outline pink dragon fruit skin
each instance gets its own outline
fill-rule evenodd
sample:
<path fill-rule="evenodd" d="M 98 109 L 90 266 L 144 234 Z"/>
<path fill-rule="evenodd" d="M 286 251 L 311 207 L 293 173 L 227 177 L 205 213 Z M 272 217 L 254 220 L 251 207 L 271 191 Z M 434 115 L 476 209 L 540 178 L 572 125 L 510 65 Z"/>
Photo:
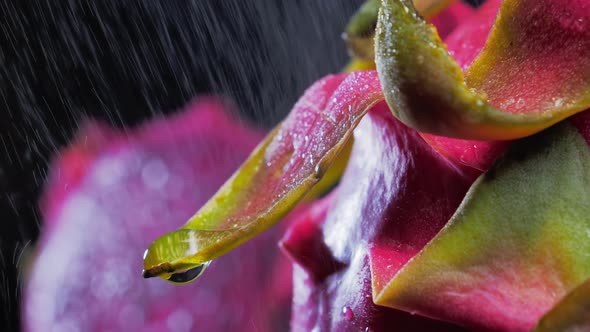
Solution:
<path fill-rule="evenodd" d="M 368 113 L 355 132 L 355 143 L 349 165 L 341 183 L 334 193 L 297 220 L 282 240 L 282 247 L 295 262 L 294 275 L 294 295 L 291 327 L 295 331 L 389 331 L 395 328 L 401 331 L 461 331 L 460 327 L 373 304 L 371 292 L 371 260 L 386 257 L 392 261 L 376 263 L 390 265 L 392 274 L 435 235 L 457 207 L 474 176 L 464 174 L 437 154 L 414 132 L 408 129 L 392 117 L 385 104 L 381 104 Z M 381 249 L 384 255 L 376 254 Z"/>
<path fill-rule="evenodd" d="M 500 326 L 507 330 L 522 330 L 522 326 L 492 325 L 480 305 L 486 306 L 485 300 L 480 299 L 465 306 L 472 309 L 470 319 L 480 320 L 477 324 L 459 320 L 452 301 L 441 301 L 440 306 L 448 315 L 438 315 L 426 311 L 402 312 L 375 305 L 372 292 L 385 286 L 392 278 L 446 222 L 457 207 L 470 181 L 453 174 L 452 168 L 463 163 L 484 171 L 507 147 L 509 142 L 480 142 L 440 137 L 422 134 L 431 147 L 443 152 L 453 166 L 435 161 L 422 142 L 403 126 L 390 118 L 389 112 L 372 110 L 363 120 L 355 133 L 355 144 L 348 168 L 337 191 L 311 209 L 308 213 L 293 224 L 282 241 L 282 246 L 294 262 L 294 294 L 292 328 L 296 331 L 433 331 L 458 330 L 462 328 L 419 316 L 425 315 L 494 331 Z M 463 69 L 467 68 L 483 47 L 501 1 L 489 0 L 477 13 L 447 37 L 448 47 Z M 530 330 L 541 313 L 530 314 L 529 307 L 538 308 L 540 304 L 532 302 L 519 311 L 504 305 L 503 309 L 524 318 Z M 417 287 L 415 295 L 406 308 L 417 308 L 416 303 L 434 303 L 433 291 L 426 287 Z M 588 111 L 573 116 L 570 120 L 590 145 Z M 448 205 L 427 203 L 428 197 L 437 197 Z M 463 150 L 471 152 L 479 149 L 482 154 L 463 154 Z M 436 289 L 436 294 L 445 294 L 444 287 Z M 429 271 L 428 276 L 437 277 L 436 272 Z M 408 277 L 408 285 L 416 281 Z"/>
<path fill-rule="evenodd" d="M 98 124 L 91 124 L 81 131 L 76 142 L 60 155 L 54 164 L 42 205 L 45 221 L 43 233 L 26 283 L 23 306 L 25 331 L 232 331 L 275 331 L 287 328 L 290 302 L 290 266 L 275 248 L 282 228 L 277 227 L 245 245 L 240 249 L 211 264 L 200 280 L 191 285 L 177 286 L 158 279 L 144 280 L 141 276 L 143 250 L 159 235 L 179 227 L 213 194 L 247 156 L 262 136 L 258 133 L 241 126 L 224 113 L 224 106 L 213 99 L 203 99 L 173 118 L 154 121 L 130 132 L 119 132 Z"/>

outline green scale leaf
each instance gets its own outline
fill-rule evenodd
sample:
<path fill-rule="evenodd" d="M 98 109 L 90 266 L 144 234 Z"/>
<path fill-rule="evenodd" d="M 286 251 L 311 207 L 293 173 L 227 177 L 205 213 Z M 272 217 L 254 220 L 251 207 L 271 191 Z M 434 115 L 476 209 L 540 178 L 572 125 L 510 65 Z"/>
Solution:
<path fill-rule="evenodd" d="M 191 281 L 195 278 L 187 278 L 186 274 L 197 276 L 208 262 L 228 252 L 278 222 L 300 202 L 324 176 L 335 161 L 339 164 L 345 161 L 350 148 L 348 143 L 354 129 L 366 112 L 382 99 L 378 81 L 372 73 L 358 72 L 353 74 L 329 76 L 317 82 L 306 91 L 287 118 L 274 130 L 267 137 L 236 172 L 202 208 L 179 230 L 166 234 L 152 243 L 144 257 L 144 277 L 161 277 L 165 279 L 173 278 Z M 344 150 L 343 161 L 338 162 L 338 157 Z M 339 176 L 328 176 L 334 182 Z M 343 165 L 336 168 L 343 171 Z"/>
<path fill-rule="evenodd" d="M 383 0 L 379 15 L 375 40 L 375 60 L 386 99 L 395 116 L 409 126 L 421 132 L 456 138 L 480 140 L 506 140 L 519 138 L 534 134 L 590 106 L 590 29 L 582 27 L 590 20 L 590 5 L 587 1 L 543 0 L 504 0 L 493 28 L 482 52 L 470 67 L 465 75 L 441 41 L 435 28 L 420 17 L 410 0 Z M 567 15 L 570 24 L 563 24 L 563 15 Z"/>
<path fill-rule="evenodd" d="M 412 259 L 381 289 L 374 288 L 374 301 L 379 304 L 473 327 L 502 331 L 529 331 L 539 318 L 567 293 L 590 276 L 590 151 L 586 142 L 573 126 L 564 123 L 531 137 L 515 142 L 504 157 L 474 183 L 459 208 L 445 227 Z"/>

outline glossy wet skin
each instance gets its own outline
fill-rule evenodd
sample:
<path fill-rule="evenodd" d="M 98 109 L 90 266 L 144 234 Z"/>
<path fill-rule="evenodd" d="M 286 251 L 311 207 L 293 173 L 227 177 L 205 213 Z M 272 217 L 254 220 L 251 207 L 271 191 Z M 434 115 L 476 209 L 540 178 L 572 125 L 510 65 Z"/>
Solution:
<path fill-rule="evenodd" d="M 377 307 L 369 300 L 365 300 L 360 294 L 370 295 L 371 290 L 378 292 L 390 281 L 404 261 L 416 254 L 420 246 L 409 246 L 403 240 L 414 236 L 411 231 L 404 234 L 404 229 L 393 223 L 395 216 L 404 210 L 404 195 L 392 197 L 383 200 L 387 203 L 380 206 L 378 201 L 387 196 L 388 191 L 387 186 L 400 180 L 387 181 L 397 177 L 388 176 L 388 172 L 396 173 L 394 163 L 382 163 L 389 166 L 370 174 L 359 174 L 362 167 L 357 166 L 358 173 L 353 173 L 355 162 L 364 165 L 368 168 L 374 159 L 386 158 L 383 152 L 372 152 L 378 144 L 364 146 L 366 150 L 374 153 L 364 155 L 355 149 L 351 158 L 351 166 L 344 177 L 341 185 L 336 194 L 332 206 L 323 208 L 328 209 L 326 217 L 319 213 L 308 218 L 317 218 L 319 236 L 294 236 L 290 234 L 285 240 L 285 247 L 296 263 L 295 274 L 295 286 L 296 292 L 295 303 L 293 326 L 298 330 L 308 330 L 315 327 L 321 330 L 339 329 L 360 330 L 366 328 L 378 330 L 385 327 L 380 312 L 383 308 Z M 550 298 L 561 292 L 552 290 L 552 273 L 562 273 L 557 266 L 548 267 L 548 270 L 537 275 L 526 275 L 532 270 L 527 270 L 534 262 L 525 263 L 521 266 L 515 265 L 518 275 L 517 279 L 513 270 L 506 276 L 501 274 L 503 268 L 510 270 L 510 258 L 498 264 L 501 268 L 494 268 L 493 264 L 488 263 L 494 260 L 488 257 L 482 266 L 491 266 L 492 273 L 482 272 L 483 268 L 473 267 L 475 276 L 470 281 L 477 279 L 478 273 L 500 279 L 507 284 L 489 282 L 484 286 L 469 288 L 468 282 L 458 282 L 451 272 L 449 280 L 444 280 L 429 298 L 428 291 L 434 289 L 428 285 L 423 287 L 416 286 L 414 297 L 404 306 L 397 306 L 410 312 L 414 310 L 429 316 L 459 322 L 471 326 L 478 326 L 493 330 L 529 330 L 547 307 L 547 302 L 539 301 L 542 297 Z M 491 295 L 495 292 L 500 299 L 520 296 L 524 301 L 517 304 L 519 309 L 509 309 L 507 305 L 490 305 L 487 301 L 494 296 L 486 294 L 485 287 L 489 287 Z M 461 54 L 462 67 L 467 66 L 470 58 L 479 52 L 477 44 L 481 39 L 477 38 L 467 43 L 466 53 Z M 587 197 L 585 191 L 574 192 L 574 198 L 566 198 L 575 212 L 585 213 L 586 207 L 578 204 Z M 432 310 L 417 310 L 431 306 L 432 298 L 439 295 L 448 295 L 444 291 L 449 291 L 448 297 L 438 304 L 447 315 L 439 315 Z M 484 170 L 500 153 L 502 149 L 489 148 L 483 147 L 489 154 L 486 162 L 481 163 L 479 169 Z M 558 231 L 549 231 L 553 236 L 548 237 L 554 239 L 560 238 L 566 243 L 575 243 L 579 240 L 575 234 L 560 236 Z M 509 98 L 511 93 L 520 93 L 522 87 L 513 89 L 513 84 L 498 85 L 504 90 L 499 95 L 503 98 Z M 474 236 L 466 236 L 450 245 L 460 252 L 466 247 L 465 242 L 478 238 Z M 333 262 L 338 268 L 328 273 L 312 261 Z M 522 217 L 511 223 L 515 225 L 519 222 L 523 222 L 530 226 L 537 222 L 530 214 L 525 212 Z M 443 270 L 435 268 L 420 276 L 423 280 L 439 280 L 436 274 Z M 513 15 L 505 14 L 506 19 L 514 24 L 518 24 L 514 17 L 526 17 L 523 27 L 530 23 L 525 21 L 535 15 L 524 13 L 524 15 Z M 568 51 L 558 52 L 556 58 L 547 57 L 555 62 L 548 62 L 548 66 L 557 63 L 569 70 L 573 69 L 563 65 L 572 61 L 555 60 Z M 384 181 L 362 196 L 364 182 Z M 461 315 L 456 313 L 453 306 L 471 312 L 467 315 L 470 321 L 457 319 Z M 555 253 L 556 261 L 567 260 L 568 251 L 560 247 L 561 251 Z M 472 248 L 464 252 L 463 261 L 470 262 L 476 256 Z M 583 62 L 587 59 L 574 52 L 575 58 L 582 62 L 580 68 L 582 75 L 587 73 Z M 415 285 L 419 283 L 412 277 L 419 277 L 415 274 L 409 274 L 405 285 Z M 527 249 L 510 253 L 515 260 L 526 255 Z M 497 308 L 504 312 L 485 316 L 488 308 Z M 401 319 L 385 323 L 390 327 L 404 325 Z M 503 248 L 505 236 L 498 236 L 496 248 Z M 544 7 L 548 2 L 521 1 L 534 8 L 538 2 Z M 384 218 L 370 218 L 385 210 L 389 210 L 392 214 L 381 216 Z M 324 248 L 315 256 L 304 248 Z M 461 302 L 470 294 L 478 299 L 471 303 Z M 574 172 L 565 171 L 574 177 L 585 183 L 585 178 Z M 588 7 L 580 6 L 581 2 L 575 2 L 580 10 L 579 15 L 583 16 Z M 458 283 L 457 289 L 464 290 L 464 294 L 447 286 L 453 282 Z M 475 35 L 486 34 L 485 21 L 482 28 L 478 28 Z M 550 186 L 546 184 L 534 189 L 538 194 Z M 518 235 L 524 239 L 531 240 L 533 232 Z M 416 193 L 408 205 L 417 204 L 416 199 L 422 195 Z M 586 46 L 588 38 L 579 43 L 572 43 L 582 48 Z M 482 215 L 493 215 L 493 213 L 480 212 L 472 218 L 477 219 Z M 461 276 L 470 274 L 458 269 L 452 272 Z M 546 265 L 550 265 L 555 261 L 549 259 L 537 259 L 536 262 L 551 262 Z M 588 266 L 580 260 L 571 265 L 581 267 Z M 553 211 L 562 218 L 570 218 L 565 214 L 558 210 Z M 379 304 L 395 307 L 394 300 L 388 304 L 385 300 Z M 577 143 L 573 149 L 585 150 L 587 148 Z M 493 229 L 498 222 L 491 221 L 486 226 Z M 550 87 L 551 83 L 533 82 L 544 87 Z M 522 285 L 534 285 L 539 288 L 531 286 L 532 292 L 527 294 L 528 288 Z M 398 135 L 399 128 L 390 131 L 390 135 Z M 530 51 L 535 46 L 525 45 L 523 49 Z M 437 267 L 442 260 L 435 260 L 431 264 Z M 503 196 L 501 191 L 495 191 L 491 195 Z M 427 166 L 421 174 L 427 174 L 431 166 Z M 498 257 L 497 252 L 489 252 L 491 257 Z M 486 309 L 478 310 L 477 305 L 485 305 Z M 588 105 L 582 105 L 577 111 L 583 111 Z M 514 290 L 510 287 L 522 286 L 524 289 Z M 395 295 L 405 296 L 406 289 Z M 468 141 L 463 141 L 463 146 L 473 145 Z M 418 158 L 408 168 L 416 167 Z M 494 11 L 489 11 L 483 15 L 492 16 Z M 585 242 L 578 242 L 578 248 L 582 248 Z M 428 210 L 431 205 L 423 205 L 423 210 Z M 462 30 L 463 36 L 459 35 L 459 39 L 469 34 Z M 579 162 L 587 170 L 582 157 Z M 407 187 L 415 191 L 415 183 Z M 514 211 L 509 207 L 504 207 L 503 211 Z M 557 166 L 552 169 L 568 169 L 565 167 Z M 568 283 L 558 281 L 557 284 L 564 286 Z M 552 89 L 551 94 L 558 95 L 558 91 Z M 529 296 L 539 289 L 537 296 Z M 566 221 L 577 222 L 576 217 Z M 453 160 L 460 161 L 460 157 L 454 156 Z M 552 100 L 550 96 L 539 100 Z M 415 330 L 428 330 L 427 326 Z M 574 117 L 574 124 L 579 127 L 576 123 L 578 117 Z M 536 14 L 545 12 L 542 10 L 536 10 Z M 447 221 L 443 221 L 437 225 L 442 226 Z M 553 168 L 548 159 L 548 168 Z M 559 178 L 555 173 L 550 178 Z M 454 296 L 461 301 L 452 301 Z M 508 225 L 500 229 L 511 229 Z M 430 330 L 441 330 L 431 326 Z M 416 57 L 414 53 L 410 52 L 409 56 Z M 583 133 L 588 130 L 577 128 Z M 526 59 L 535 57 L 528 54 Z M 473 20 L 470 25 L 478 25 Z M 536 161 L 537 166 L 544 161 Z M 533 170 L 525 174 L 535 174 Z M 442 90 L 431 89 L 436 93 Z M 486 240 L 495 237 L 491 234 Z M 543 250 L 533 249 L 534 253 Z M 445 195 L 438 192 L 437 197 Z M 550 280 L 539 281 L 545 277 Z M 580 31 L 578 37 L 586 31 Z M 367 263 L 367 251 L 370 258 Z M 385 91 L 392 87 L 385 86 Z M 421 107 L 414 107 L 417 112 Z M 512 198 L 512 203 L 519 200 Z M 450 255 L 451 260 L 457 256 Z M 296 232 L 297 226 L 291 229 Z M 418 87 L 412 91 L 420 91 Z M 372 278 L 372 286 L 368 279 Z M 525 90 L 530 85 L 524 85 Z M 456 150 L 449 153 L 461 152 Z M 511 73 L 518 73 L 517 69 Z M 358 130 L 362 131 L 362 124 Z M 345 188 L 344 193 L 339 192 Z M 385 78 L 380 73 L 381 79 Z M 558 8 L 566 8 L 565 5 Z M 424 220 L 423 217 L 416 220 Z M 451 213 L 455 210 L 450 208 Z M 585 87 L 581 85 L 576 88 Z M 542 198 L 541 202 L 547 200 Z M 306 254 L 313 256 L 302 256 Z M 397 285 L 401 288 L 407 287 Z"/>
<path fill-rule="evenodd" d="M 347 75 L 329 75 L 309 88 L 295 105 L 290 115 L 261 142 L 250 156 L 206 204 L 193 215 L 183 227 L 158 238 L 150 245 L 144 258 L 144 277 L 163 276 L 166 280 L 170 273 L 187 270 L 222 256 L 278 222 L 306 197 L 312 188 L 326 179 L 338 180 L 338 173 L 336 177 L 324 176 L 337 168 L 331 166 L 338 161 L 340 153 L 345 150 L 354 129 L 364 114 L 382 98 L 379 83 L 374 72 L 357 72 Z M 353 85 L 359 86 L 353 92 L 349 88 Z"/>
<path fill-rule="evenodd" d="M 147 278 L 159 276 L 167 280 L 171 274 L 196 268 L 204 262 L 211 261 L 229 252 L 279 221 L 304 197 L 311 198 L 326 184 L 331 187 L 341 175 L 343 167 L 332 166 L 336 164 L 345 165 L 347 159 L 343 151 L 351 144 L 350 135 L 360 120 L 369 109 L 384 98 L 376 71 L 357 71 L 349 74 L 329 75 L 309 87 L 294 106 L 289 116 L 272 131 L 234 174 L 203 207 L 194 214 L 182 228 L 159 237 L 149 247 L 144 258 L 143 276 Z M 460 3 L 441 14 L 439 24 L 446 32 L 456 23 L 455 14 L 470 12 Z M 362 30 L 369 28 L 376 19 L 376 5 L 371 1 L 368 16 L 364 18 L 364 9 L 352 19 L 352 26 L 358 25 L 358 18 L 363 16 Z M 426 8 L 438 8 L 446 1 L 416 1 Z"/>
<path fill-rule="evenodd" d="M 371 331 L 386 331 L 394 326 L 423 331 L 452 331 L 461 329 L 451 325 L 373 304 L 371 293 L 371 250 L 387 243 L 393 250 L 387 254 L 397 259 L 388 263 L 393 265 L 403 263 L 435 234 L 446 222 L 460 201 L 472 177 L 463 175 L 433 152 L 417 134 L 411 132 L 390 115 L 386 107 L 382 105 L 368 114 L 355 132 L 355 142 L 349 166 L 336 192 L 327 199 L 332 201 L 319 207 L 326 210 L 306 215 L 300 222 L 312 222 L 317 224 L 317 235 L 302 237 L 295 233 L 283 238 L 283 246 L 295 261 L 294 292 L 292 327 L 295 331 L 306 331 L 316 328 L 320 330 L 357 331 L 367 329 Z M 320 266 L 332 264 L 334 268 L 327 272 L 319 270 L 319 265 L 313 265 L 313 261 L 325 262 Z M 306 251 L 306 248 L 322 248 L 326 250 Z M 295 224 L 291 232 L 300 232 Z M 422 219 L 427 221 L 414 222 Z"/>

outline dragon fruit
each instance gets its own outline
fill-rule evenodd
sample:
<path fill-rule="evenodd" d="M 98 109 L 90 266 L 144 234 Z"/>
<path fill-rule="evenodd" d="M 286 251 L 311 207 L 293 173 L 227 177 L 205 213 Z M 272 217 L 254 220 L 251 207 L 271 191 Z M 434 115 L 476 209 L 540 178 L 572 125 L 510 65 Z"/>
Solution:
<path fill-rule="evenodd" d="M 193 212 L 194 208 L 203 204 L 251 151 L 262 137 L 259 133 L 238 123 L 226 113 L 227 107 L 216 99 L 202 98 L 171 118 L 155 120 L 136 129 L 123 132 L 93 121 L 81 129 L 75 142 L 58 156 L 51 169 L 52 173 L 43 200 L 44 228 L 26 284 L 23 308 L 24 331 L 190 331 L 202 329 L 212 331 L 275 331 L 287 328 L 290 303 L 290 264 L 277 253 L 276 245 L 282 229 L 277 228 L 211 265 L 199 283 L 182 288 L 141 278 L 141 256 L 152 238 L 161 233 L 174 229 Z M 247 258 L 265 253 L 263 258 L 244 264 Z"/>
<path fill-rule="evenodd" d="M 394 274 L 430 240 L 444 225 L 457 207 L 472 181 L 473 176 L 452 165 L 437 153 L 414 132 L 390 116 L 386 104 L 380 104 L 365 117 L 355 132 L 355 141 L 349 164 L 336 191 L 317 207 L 318 211 L 311 211 L 295 223 L 282 241 L 282 248 L 296 261 L 292 329 L 298 331 L 325 330 L 340 331 L 388 331 L 393 325 L 402 330 L 418 330 L 457 331 L 456 327 L 374 304 L 371 295 L 372 284 L 381 282 L 370 277 L 379 269 L 381 275 Z M 333 266 L 330 271 L 324 272 L 325 266 Z M 301 236 L 308 233 L 314 236 Z"/>
<path fill-rule="evenodd" d="M 308 89 L 281 124 L 266 136 L 231 178 L 230 172 L 258 141 L 258 135 L 236 125 L 219 113 L 197 112 L 145 127 L 123 139 L 122 134 L 98 125 L 88 127 L 86 145 L 78 143 L 62 157 L 44 203 L 47 227 L 26 288 L 25 316 L 28 330 L 108 329 L 231 330 L 275 330 L 283 328 L 289 284 L 288 266 L 271 250 L 282 227 L 270 228 L 304 201 L 310 202 L 340 179 L 338 186 L 325 197 L 316 201 L 289 228 L 279 244 L 293 263 L 292 330 L 382 331 L 394 329 L 428 331 L 508 331 L 588 329 L 590 264 L 590 96 L 590 4 L 585 0 L 489 0 L 475 12 L 456 6 L 441 12 L 451 1 L 368 0 L 346 32 L 354 59 L 346 73 L 326 76 Z M 200 279 L 197 284 L 180 288 L 135 278 L 141 267 L 134 265 L 146 246 L 142 275 L 182 283 Z M 210 101 L 196 108 L 220 108 Z M 451 20 L 460 11 L 466 17 L 459 22 Z M 203 205 L 190 219 L 190 210 Z M 62 179 L 72 185 L 64 189 Z M 181 227 L 176 222 L 189 218 Z"/>
<path fill-rule="evenodd" d="M 147 275 L 164 277 L 189 271 L 217 258 L 265 230 L 296 206 L 323 176 L 354 136 L 349 162 L 337 188 L 294 223 L 280 244 L 294 262 L 294 295 L 291 327 L 295 330 L 454 330 L 545 331 L 561 327 L 587 329 L 587 281 L 590 277 L 589 241 L 590 125 L 590 60 L 590 3 L 583 0 L 491 0 L 452 30 L 443 43 L 435 27 L 418 15 L 416 8 L 434 8 L 447 1 L 416 1 L 416 7 L 408 0 L 369 1 L 360 13 L 363 30 L 348 30 L 348 41 L 356 61 L 348 69 L 369 69 L 374 55 L 376 69 L 325 77 L 312 86 L 295 106 L 286 120 L 275 129 L 217 194 L 182 229 L 163 236 L 150 245 L 143 267 Z M 370 29 L 376 25 L 373 44 Z"/>

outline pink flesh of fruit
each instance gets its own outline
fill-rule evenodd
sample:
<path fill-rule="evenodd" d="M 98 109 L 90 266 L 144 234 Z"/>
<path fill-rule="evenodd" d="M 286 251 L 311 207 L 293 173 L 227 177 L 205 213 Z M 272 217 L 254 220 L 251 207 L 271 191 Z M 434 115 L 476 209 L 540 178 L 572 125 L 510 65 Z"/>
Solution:
<path fill-rule="evenodd" d="M 143 250 L 159 235 L 177 228 L 221 186 L 261 139 L 261 135 L 240 125 L 224 113 L 224 106 L 212 99 L 203 99 L 180 114 L 168 119 L 156 120 L 130 132 L 122 133 L 97 125 L 89 125 L 78 137 L 77 141 L 62 154 L 54 165 L 44 200 L 45 227 L 25 289 L 24 320 L 25 331 L 188 331 L 196 330 L 219 331 L 274 331 L 287 328 L 290 302 L 290 264 L 279 254 L 276 246 L 281 226 L 269 231 L 213 264 L 196 283 L 180 287 L 157 279 L 144 280 L 141 276 Z"/>

